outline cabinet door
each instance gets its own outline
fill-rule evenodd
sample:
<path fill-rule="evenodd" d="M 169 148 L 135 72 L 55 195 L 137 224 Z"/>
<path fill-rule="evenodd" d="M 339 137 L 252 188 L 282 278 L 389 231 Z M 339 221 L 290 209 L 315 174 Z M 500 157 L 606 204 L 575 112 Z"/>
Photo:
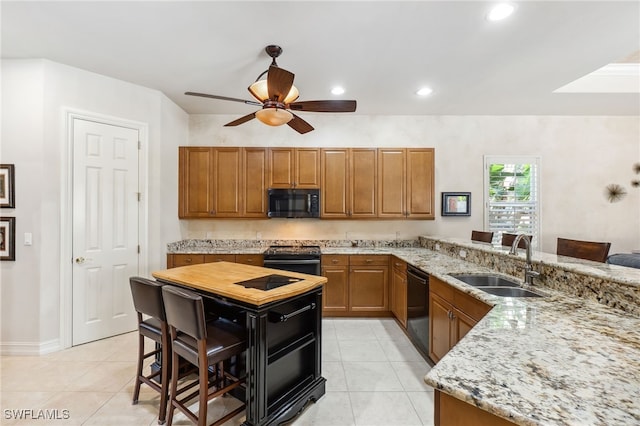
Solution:
<path fill-rule="evenodd" d="M 237 217 L 241 216 L 241 197 L 240 197 L 242 185 L 242 161 L 240 148 L 214 148 L 214 215 L 217 217 Z"/>
<path fill-rule="evenodd" d="M 404 149 L 385 149 L 378 149 L 378 217 L 385 218 L 400 218 L 405 217 L 405 195 L 406 197 L 405 178 L 406 174 L 405 167 L 405 158 L 406 154 Z"/>
<path fill-rule="evenodd" d="M 339 266 L 322 266 L 322 276 L 326 277 L 328 280 L 323 289 L 323 312 L 348 312 L 348 306 L 349 268 L 347 264 Z"/>
<path fill-rule="evenodd" d="M 294 173 L 295 169 L 295 165 L 294 148 L 271 148 L 269 151 L 269 173 L 268 188 L 294 188 L 295 177 Z"/>
<path fill-rule="evenodd" d="M 348 149 L 322 149 L 321 154 L 321 180 L 322 184 L 321 199 L 321 217 L 326 218 L 343 218 L 347 217 L 349 212 L 347 204 L 349 197 Z"/>
<path fill-rule="evenodd" d="M 320 188 L 320 150 L 316 148 L 297 148 L 295 151 L 294 188 L 313 189 Z"/>
<path fill-rule="evenodd" d="M 350 186 L 349 196 L 350 200 L 349 205 L 349 216 L 360 218 L 377 216 L 377 207 L 376 203 L 377 197 L 377 149 L 355 148 L 350 150 L 350 159 L 349 176 Z"/>
<path fill-rule="evenodd" d="M 434 206 L 434 149 L 406 149 L 406 211 L 409 219 L 435 219 Z"/>
<path fill-rule="evenodd" d="M 449 351 L 452 346 L 451 341 L 451 318 L 450 318 L 452 307 L 449 303 L 432 292 L 429 293 L 429 329 L 430 327 L 429 338 L 430 342 L 429 347 L 429 356 L 436 364 Z"/>
<path fill-rule="evenodd" d="M 399 269 L 394 267 L 392 275 L 391 288 L 391 302 L 392 312 L 401 324 L 406 328 L 407 322 L 407 289 L 406 270 Z"/>
<path fill-rule="evenodd" d="M 213 194 L 213 149 L 206 147 L 179 147 L 179 210 L 178 214 L 179 218 L 194 218 L 211 217 L 214 211 Z"/>
<path fill-rule="evenodd" d="M 454 309 L 453 314 L 452 322 L 453 332 L 453 338 L 451 343 L 451 347 L 455 346 L 478 322 L 458 309 Z"/>
<path fill-rule="evenodd" d="M 267 173 L 267 149 L 263 148 L 243 148 L 243 196 L 241 201 L 243 206 L 242 217 L 267 217 L 267 212 L 266 179 Z"/>
<path fill-rule="evenodd" d="M 349 303 L 350 311 L 354 312 L 389 311 L 388 294 L 388 266 L 351 266 L 349 277 Z"/>

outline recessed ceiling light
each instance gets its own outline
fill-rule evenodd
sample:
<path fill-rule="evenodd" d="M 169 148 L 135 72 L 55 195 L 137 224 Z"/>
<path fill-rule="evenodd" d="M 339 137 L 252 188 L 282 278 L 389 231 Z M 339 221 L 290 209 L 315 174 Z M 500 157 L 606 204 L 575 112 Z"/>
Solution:
<path fill-rule="evenodd" d="M 416 93 L 417 95 L 422 96 L 426 96 L 430 95 L 433 91 L 430 87 L 423 87 L 416 91 Z"/>
<path fill-rule="evenodd" d="M 490 12 L 487 14 L 486 18 L 491 21 L 497 21 L 502 20 L 508 17 L 512 14 L 515 9 L 513 5 L 506 3 L 500 3 L 492 8 Z"/>
<path fill-rule="evenodd" d="M 337 86 L 331 89 L 331 93 L 335 95 L 340 95 L 345 93 L 345 89 L 343 87 Z"/>

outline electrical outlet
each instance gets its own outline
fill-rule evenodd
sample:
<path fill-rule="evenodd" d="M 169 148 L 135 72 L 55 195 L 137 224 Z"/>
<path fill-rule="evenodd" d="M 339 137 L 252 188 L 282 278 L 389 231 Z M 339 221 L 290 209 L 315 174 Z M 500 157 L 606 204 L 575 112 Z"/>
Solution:
<path fill-rule="evenodd" d="M 467 254 L 465 250 L 460 250 L 459 255 L 462 258 L 466 258 L 466 256 Z"/>
<path fill-rule="evenodd" d="M 262 238 L 262 233 L 260 232 L 256 232 L 256 240 L 261 240 Z"/>
<path fill-rule="evenodd" d="M 441 248 L 439 243 L 436 243 L 435 246 L 435 250 L 437 251 L 441 250 L 439 249 Z"/>

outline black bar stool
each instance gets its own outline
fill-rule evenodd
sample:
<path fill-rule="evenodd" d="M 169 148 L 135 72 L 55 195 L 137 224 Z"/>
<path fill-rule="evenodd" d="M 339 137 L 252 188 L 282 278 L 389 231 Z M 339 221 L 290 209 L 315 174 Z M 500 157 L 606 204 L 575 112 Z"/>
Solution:
<path fill-rule="evenodd" d="M 156 391 L 160 393 L 160 404 L 158 418 L 158 424 L 164 424 L 166 419 L 169 384 L 169 373 L 171 369 L 169 332 L 162 295 L 162 285 L 154 281 L 139 277 L 130 277 L 130 285 L 134 304 L 138 319 L 139 342 L 137 371 L 132 403 L 137 405 L 139 397 L 141 384 L 144 383 Z M 142 371 L 144 360 L 159 353 L 161 354 L 161 368 L 154 373 L 145 376 Z M 144 354 L 144 341 L 145 337 L 160 344 L 160 348 Z M 160 377 L 160 385 L 152 379 Z M 143 321 L 143 314 L 150 317 Z"/>
<path fill-rule="evenodd" d="M 175 286 L 165 285 L 162 290 L 166 313 L 170 331 L 172 354 L 172 370 L 168 426 L 172 424 L 174 409 L 179 409 L 192 421 L 200 426 L 206 425 L 208 401 L 224 394 L 245 383 L 244 378 L 237 378 L 225 371 L 224 362 L 241 355 L 246 348 L 246 330 L 241 326 L 222 318 L 206 321 L 203 298 L 195 293 Z M 184 386 L 178 390 L 178 366 L 180 357 L 198 367 L 198 381 Z M 216 421 L 212 425 L 220 425 L 245 410 L 245 403 Z M 197 417 L 185 404 L 196 396 L 200 399 Z M 178 397 L 198 384 L 197 390 L 180 399 Z M 209 367 L 213 367 L 211 376 Z"/>

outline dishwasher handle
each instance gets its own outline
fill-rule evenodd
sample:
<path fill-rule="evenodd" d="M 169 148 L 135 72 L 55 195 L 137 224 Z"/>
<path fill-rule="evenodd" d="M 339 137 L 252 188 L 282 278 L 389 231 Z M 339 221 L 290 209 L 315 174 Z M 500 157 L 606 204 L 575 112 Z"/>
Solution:
<path fill-rule="evenodd" d="M 415 268 L 407 268 L 407 279 L 411 278 L 411 279 L 419 282 L 424 285 L 427 285 L 429 281 L 429 275 Z"/>

